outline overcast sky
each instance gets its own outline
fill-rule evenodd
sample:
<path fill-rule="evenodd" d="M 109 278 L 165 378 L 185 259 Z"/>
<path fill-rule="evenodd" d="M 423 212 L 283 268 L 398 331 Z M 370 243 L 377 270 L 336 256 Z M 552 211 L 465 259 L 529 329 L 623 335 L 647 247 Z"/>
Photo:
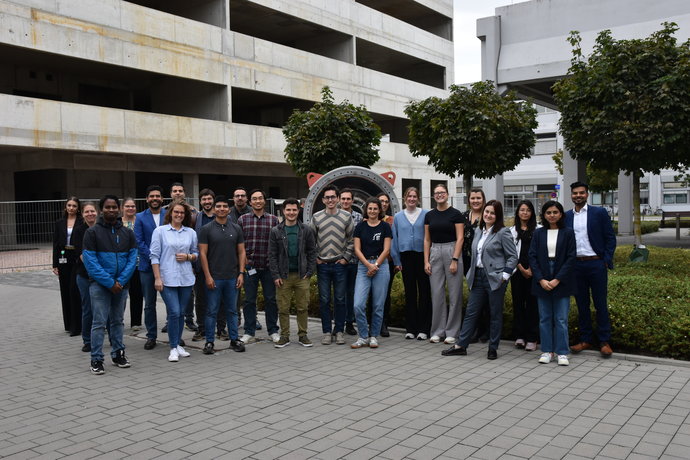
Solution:
<path fill-rule="evenodd" d="M 454 30 L 455 52 L 455 83 L 469 83 L 481 80 L 481 49 L 480 42 L 476 35 L 476 20 L 483 17 L 493 16 L 496 7 L 519 3 L 527 0 L 454 0 Z"/>

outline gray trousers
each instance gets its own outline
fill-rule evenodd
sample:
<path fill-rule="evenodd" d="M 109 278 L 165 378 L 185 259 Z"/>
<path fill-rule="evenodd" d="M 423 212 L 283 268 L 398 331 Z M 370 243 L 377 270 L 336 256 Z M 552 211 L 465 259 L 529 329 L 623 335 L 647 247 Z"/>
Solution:
<path fill-rule="evenodd" d="M 433 244 L 430 249 L 429 261 L 431 266 L 430 282 L 432 298 L 432 310 L 431 335 L 442 337 L 457 337 L 461 326 L 462 316 L 463 281 L 463 271 L 462 258 L 458 262 L 458 270 L 454 275 L 450 273 L 450 264 L 452 260 L 455 242 Z M 446 302 L 446 285 L 448 290 L 449 306 Z"/>

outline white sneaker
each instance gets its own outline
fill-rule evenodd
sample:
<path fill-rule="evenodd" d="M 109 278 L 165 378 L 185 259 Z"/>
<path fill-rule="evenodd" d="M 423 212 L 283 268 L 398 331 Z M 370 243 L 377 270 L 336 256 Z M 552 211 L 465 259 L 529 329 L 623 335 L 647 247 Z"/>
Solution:
<path fill-rule="evenodd" d="M 189 357 L 190 355 L 190 353 L 186 351 L 183 347 L 178 345 L 176 349 L 180 357 Z"/>
<path fill-rule="evenodd" d="M 175 348 L 176 349 L 171 349 L 170 352 L 168 359 L 168 361 L 173 362 L 178 362 L 179 360 L 179 354 L 177 349 Z"/>
<path fill-rule="evenodd" d="M 568 366 L 569 364 L 569 360 L 567 355 L 558 355 L 557 360 L 558 365 L 561 366 Z"/>
<path fill-rule="evenodd" d="M 277 333 L 272 333 L 274 334 L 270 334 L 270 336 L 269 336 L 274 343 L 277 343 L 280 339 L 280 335 Z"/>
<path fill-rule="evenodd" d="M 372 348 L 378 348 L 378 342 L 376 338 L 374 337 L 370 337 L 369 342 L 369 347 Z"/>
<path fill-rule="evenodd" d="M 454 344 L 456 341 L 457 340 L 453 337 L 446 337 L 446 339 L 444 341 L 445 344 Z"/>
<path fill-rule="evenodd" d="M 369 346 L 369 340 L 361 337 L 357 339 L 357 341 L 351 344 L 351 348 L 354 349 L 363 348 L 361 347 Z"/>
<path fill-rule="evenodd" d="M 244 344 L 253 343 L 256 341 L 255 337 L 247 334 L 244 334 L 240 339 Z"/>
<path fill-rule="evenodd" d="M 543 364 L 547 364 L 551 362 L 552 358 L 552 354 L 550 353 L 542 353 L 538 361 L 539 363 Z"/>
<path fill-rule="evenodd" d="M 410 333 L 406 333 L 404 337 L 406 338 L 404 339 L 411 340 L 415 338 L 414 334 Z"/>
<path fill-rule="evenodd" d="M 428 339 L 428 338 L 427 334 L 423 333 L 419 333 L 417 336 L 417 340 L 419 340 L 424 341 Z"/>
<path fill-rule="evenodd" d="M 428 340 L 432 343 L 439 343 L 441 340 L 439 336 L 435 335 Z"/>

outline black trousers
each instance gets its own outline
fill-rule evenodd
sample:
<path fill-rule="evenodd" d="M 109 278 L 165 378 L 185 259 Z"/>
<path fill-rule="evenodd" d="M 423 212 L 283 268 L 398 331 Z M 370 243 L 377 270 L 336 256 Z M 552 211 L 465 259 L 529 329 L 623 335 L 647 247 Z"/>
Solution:
<path fill-rule="evenodd" d="M 138 269 L 135 269 L 133 276 L 130 280 L 129 289 L 130 317 L 130 322 L 131 326 L 142 326 L 143 301 L 143 295 L 140 277 L 139 274 Z"/>
<path fill-rule="evenodd" d="M 73 335 L 77 335 L 81 333 L 81 300 L 76 283 L 75 269 L 76 267 L 76 256 L 74 250 L 70 249 L 64 251 L 64 256 L 67 262 L 58 265 L 59 275 L 58 274 L 59 281 L 64 330 L 69 332 Z"/>
<path fill-rule="evenodd" d="M 511 289 L 514 315 L 513 322 L 513 333 L 516 339 L 522 339 L 528 342 L 537 342 L 539 337 L 539 316 L 538 311 L 537 298 L 531 294 L 532 279 L 527 279 L 518 271 L 511 277 Z"/>
<path fill-rule="evenodd" d="M 424 257 L 422 252 L 410 251 L 401 252 L 402 275 L 405 294 L 405 316 L 406 332 L 416 335 L 422 333 L 429 335 L 430 331 L 432 314 L 431 303 L 431 292 L 429 278 L 424 269 Z"/>

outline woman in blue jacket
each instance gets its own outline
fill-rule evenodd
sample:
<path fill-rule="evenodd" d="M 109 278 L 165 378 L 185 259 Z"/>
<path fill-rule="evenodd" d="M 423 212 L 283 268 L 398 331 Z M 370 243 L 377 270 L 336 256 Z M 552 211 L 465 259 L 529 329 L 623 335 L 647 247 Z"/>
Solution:
<path fill-rule="evenodd" d="M 411 186 L 405 190 L 404 197 L 405 209 L 396 213 L 392 227 L 393 237 L 391 249 L 391 253 L 396 269 L 402 273 L 405 294 L 405 303 L 406 339 L 427 340 L 431 324 L 431 294 L 429 278 L 424 269 L 424 217 L 427 212 L 419 207 L 419 193 L 417 188 Z"/>
<path fill-rule="evenodd" d="M 535 231 L 529 251 L 530 266 L 533 274 L 533 294 L 537 296 L 540 320 L 540 333 L 542 353 L 538 362 L 545 364 L 551 362 L 555 353 L 559 365 L 567 366 L 569 362 L 568 357 L 569 346 L 568 333 L 568 315 L 570 303 L 570 296 L 575 294 L 575 280 L 574 269 L 576 258 L 576 246 L 574 230 L 565 227 L 565 215 L 562 205 L 556 201 L 548 201 L 542 206 L 541 213 L 542 227 Z"/>

